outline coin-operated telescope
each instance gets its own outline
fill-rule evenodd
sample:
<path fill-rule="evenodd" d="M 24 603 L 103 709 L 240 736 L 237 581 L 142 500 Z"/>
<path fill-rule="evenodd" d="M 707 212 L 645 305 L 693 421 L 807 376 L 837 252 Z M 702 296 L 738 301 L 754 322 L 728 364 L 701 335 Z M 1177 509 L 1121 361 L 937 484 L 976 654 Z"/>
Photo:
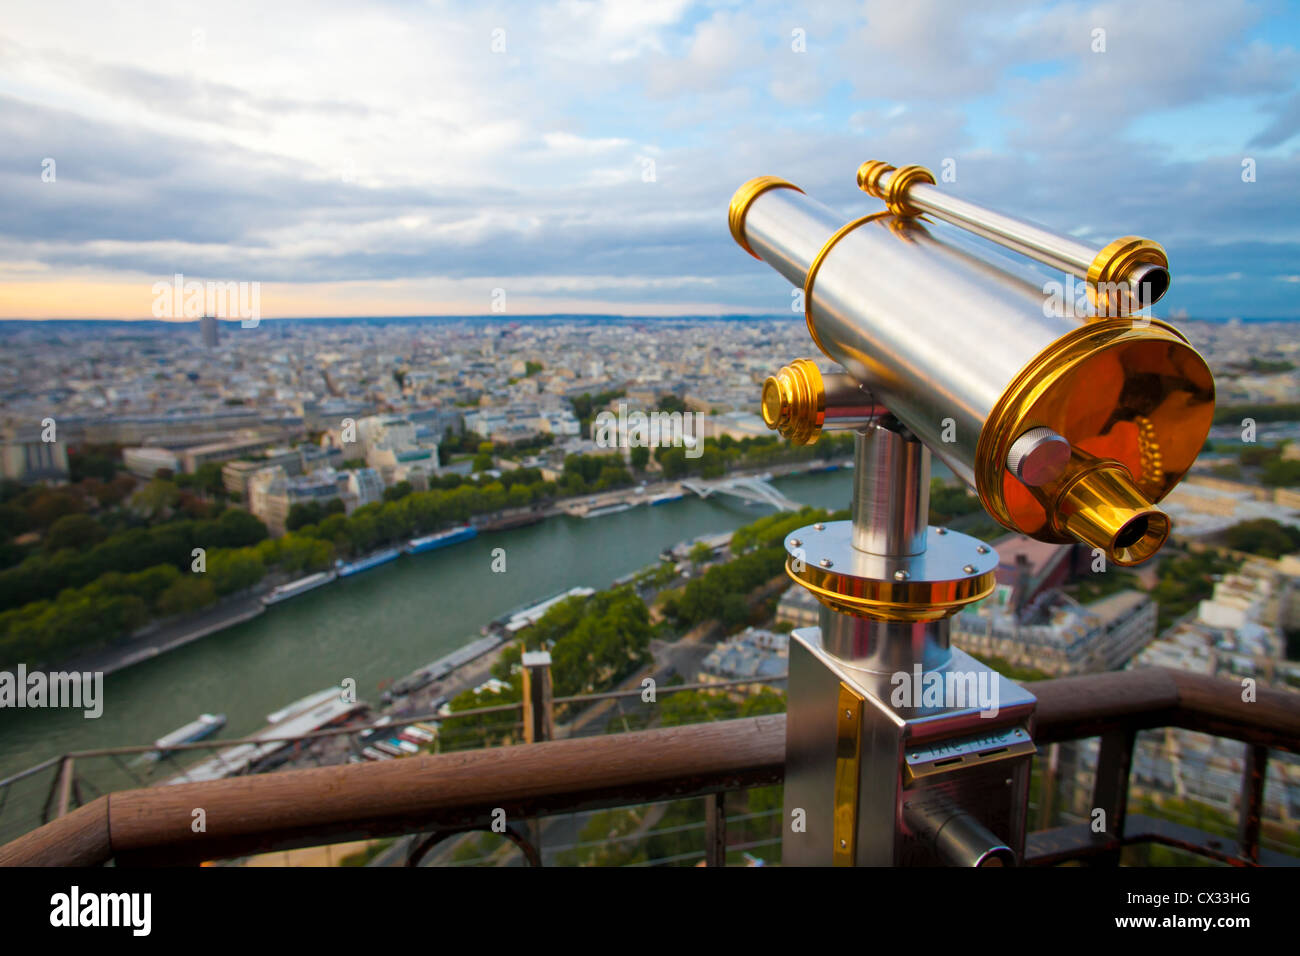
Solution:
<path fill-rule="evenodd" d="M 814 344 L 846 371 L 823 375 L 812 359 L 795 360 L 764 383 L 761 410 L 766 423 L 797 444 L 813 443 L 824 430 L 856 431 L 852 520 L 800 527 L 786 539 L 787 572 L 822 603 L 819 627 L 795 630 L 790 655 L 783 861 L 798 865 L 1011 865 L 1022 852 L 1035 701 L 1031 694 L 948 643 L 950 617 L 994 592 L 998 557 L 990 545 L 955 531 L 927 526 L 931 451 L 976 491 L 986 512 L 1011 531 L 1056 544 L 1081 542 L 1114 565 L 1136 565 L 1151 557 L 1169 536 L 1170 520 L 1156 505 L 1186 473 L 1206 439 L 1213 415 L 1214 381 L 1204 360 L 1174 327 L 1144 314 L 1171 282 L 1162 247 L 1141 237 L 1123 237 L 1099 249 L 971 203 L 938 188 L 930 171 L 872 161 L 858 169 L 858 186 L 886 208 L 848 222 L 788 181 L 764 176 L 742 185 L 730 204 L 729 223 L 736 242 L 803 290 L 806 322 Z M 1066 284 L 1051 284 L 996 246 L 1068 274 Z M 1078 306 L 1062 290 L 1078 282 Z"/>

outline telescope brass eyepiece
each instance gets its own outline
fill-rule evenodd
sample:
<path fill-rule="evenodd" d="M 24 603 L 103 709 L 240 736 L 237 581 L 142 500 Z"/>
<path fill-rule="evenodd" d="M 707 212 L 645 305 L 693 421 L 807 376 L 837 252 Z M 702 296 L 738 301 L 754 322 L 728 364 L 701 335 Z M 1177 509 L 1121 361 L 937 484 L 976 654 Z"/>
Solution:
<path fill-rule="evenodd" d="M 1153 241 L 1134 236 L 1116 239 L 1098 251 L 1084 276 L 1092 303 L 1100 316 L 1124 316 L 1148 307 L 1163 296 L 1170 284 L 1167 256 L 1162 247 Z"/>
<path fill-rule="evenodd" d="M 1154 555 L 1164 544 L 1171 530 L 1171 523 L 1167 515 L 1154 506 L 1135 485 L 1130 472 L 1119 462 L 1102 459 L 1090 460 L 1076 452 L 1076 467 L 1069 476 L 1054 492 L 1047 510 L 1057 531 L 1102 551 L 1111 561 L 1120 566 L 1138 565 Z"/>

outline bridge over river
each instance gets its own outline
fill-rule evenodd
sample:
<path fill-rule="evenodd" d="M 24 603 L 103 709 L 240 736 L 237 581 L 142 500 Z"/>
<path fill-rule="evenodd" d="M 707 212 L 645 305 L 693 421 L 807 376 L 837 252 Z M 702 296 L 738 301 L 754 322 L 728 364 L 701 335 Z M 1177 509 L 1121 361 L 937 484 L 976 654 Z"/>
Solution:
<path fill-rule="evenodd" d="M 681 487 L 705 499 L 715 494 L 731 495 L 745 500 L 765 503 L 784 511 L 797 511 L 803 506 L 780 492 L 768 482 L 770 474 L 754 476 L 739 476 L 713 480 L 689 479 L 680 481 Z"/>

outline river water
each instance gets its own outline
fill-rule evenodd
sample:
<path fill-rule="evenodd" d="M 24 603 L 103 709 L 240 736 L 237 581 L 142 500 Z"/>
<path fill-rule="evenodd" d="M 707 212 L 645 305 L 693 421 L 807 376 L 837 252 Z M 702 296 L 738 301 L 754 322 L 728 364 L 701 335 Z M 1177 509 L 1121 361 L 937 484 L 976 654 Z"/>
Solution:
<path fill-rule="evenodd" d="M 205 712 L 226 714 L 229 722 L 216 739 L 239 737 L 263 728 L 268 714 L 305 695 L 353 678 L 360 698 L 377 703 L 381 682 L 394 680 L 478 637 L 481 626 L 514 608 L 574 586 L 608 587 L 616 578 L 655 562 L 661 550 L 698 535 L 733 530 L 772 512 L 768 506 L 755 507 L 727 497 L 688 499 L 589 519 L 559 516 L 529 527 L 485 535 L 447 549 L 399 559 L 272 607 L 259 617 L 104 677 L 104 715 L 87 720 L 79 710 L 0 710 L 0 778 L 67 751 L 148 743 Z M 834 509 L 849 506 L 851 470 L 779 478 L 773 483 L 796 502 Z M 131 784 L 108 760 L 96 759 L 80 770 L 103 790 Z M 25 808 L 42 799 L 51 776 L 45 773 L 17 787 L 13 795 Z M 0 814 L 0 840 L 13 834 L 17 805 Z M 505 548 L 506 572 L 492 572 L 492 551 Z"/>

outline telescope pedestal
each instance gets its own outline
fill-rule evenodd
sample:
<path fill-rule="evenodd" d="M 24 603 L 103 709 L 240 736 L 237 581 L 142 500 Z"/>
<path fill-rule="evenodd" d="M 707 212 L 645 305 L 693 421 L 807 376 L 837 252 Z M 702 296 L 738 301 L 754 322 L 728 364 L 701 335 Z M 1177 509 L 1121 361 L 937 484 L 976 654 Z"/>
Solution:
<path fill-rule="evenodd" d="M 783 841 L 783 862 L 788 865 L 1013 865 L 1022 855 L 1032 743 L 1033 695 L 949 643 L 949 616 L 993 591 L 998 556 L 987 545 L 966 535 L 924 525 L 928 509 L 929 451 L 896 423 L 888 420 L 857 432 L 853 522 L 816 523 L 786 537 L 787 572 L 822 601 L 819 626 L 795 630 L 790 643 L 784 816 L 791 830 Z"/>
<path fill-rule="evenodd" d="M 822 627 L 797 629 L 791 634 L 786 748 L 785 821 L 795 829 L 783 838 L 784 866 L 1011 865 L 1022 856 L 1032 742 L 1033 696 L 956 648 L 939 667 L 886 673 L 861 669 L 826 652 Z M 925 706 L 927 682 L 943 701 L 942 689 L 959 681 L 976 686 L 972 706 Z M 980 698 L 999 703 L 996 717 L 981 717 Z M 822 616 L 848 617 L 824 608 Z M 919 706 L 894 706 L 904 698 Z"/>

